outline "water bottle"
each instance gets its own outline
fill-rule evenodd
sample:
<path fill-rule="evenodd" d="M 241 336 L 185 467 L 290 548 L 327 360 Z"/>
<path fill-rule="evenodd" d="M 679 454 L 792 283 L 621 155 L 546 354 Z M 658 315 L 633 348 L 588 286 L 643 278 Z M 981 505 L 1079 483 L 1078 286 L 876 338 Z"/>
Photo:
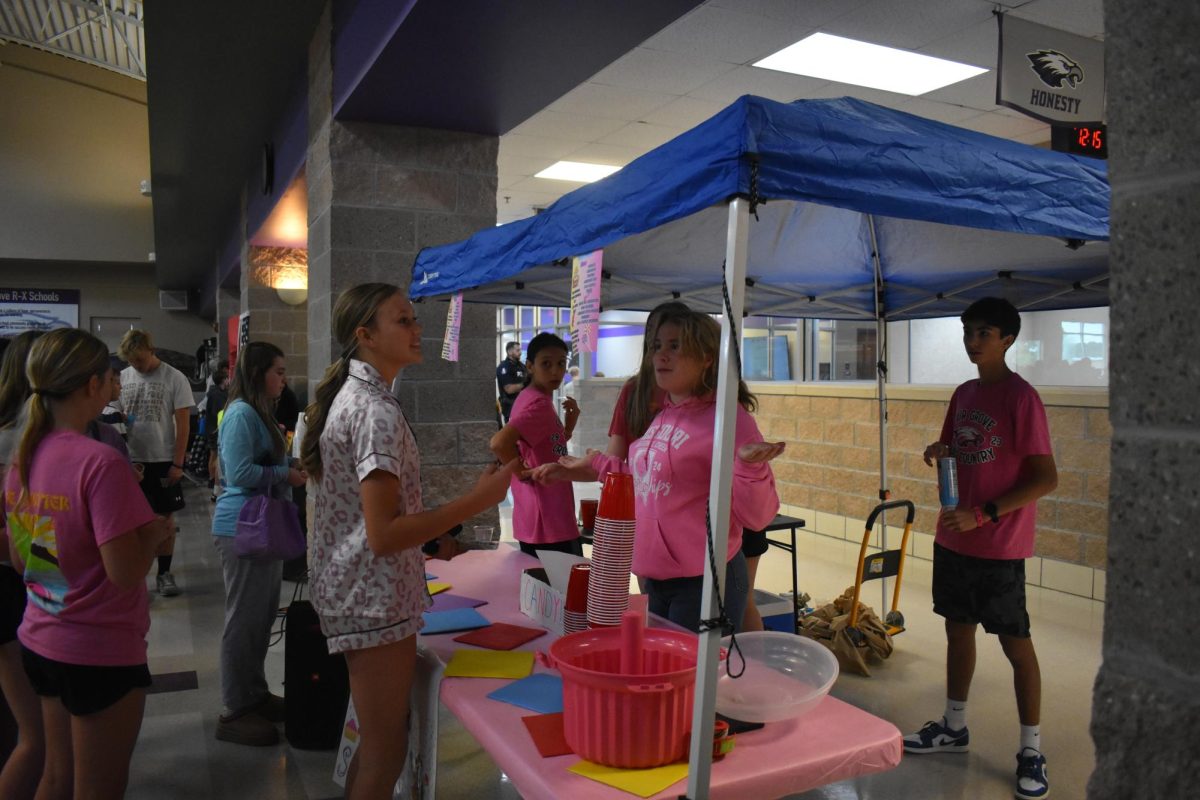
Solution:
<path fill-rule="evenodd" d="M 956 458 L 951 457 L 938 458 L 938 478 L 940 503 L 943 509 L 953 509 L 957 507 L 959 499 Z"/>

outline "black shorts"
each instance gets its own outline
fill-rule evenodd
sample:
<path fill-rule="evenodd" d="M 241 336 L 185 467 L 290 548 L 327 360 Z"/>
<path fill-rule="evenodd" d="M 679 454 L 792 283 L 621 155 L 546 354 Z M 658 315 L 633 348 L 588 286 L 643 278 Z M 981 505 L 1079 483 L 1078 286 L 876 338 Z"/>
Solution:
<path fill-rule="evenodd" d="M 761 557 L 769 548 L 767 536 L 765 531 L 753 531 L 749 529 L 743 529 L 742 550 L 743 555 L 747 558 Z"/>
<path fill-rule="evenodd" d="M 120 700 L 133 689 L 150 687 L 152 678 L 146 664 L 127 666 L 96 666 L 67 664 L 46 658 L 22 646 L 22 657 L 25 670 L 36 693 L 42 697 L 58 697 L 71 715 L 81 716 L 105 710 Z"/>
<path fill-rule="evenodd" d="M 1030 624 L 1026 609 L 1025 564 L 1024 559 L 1004 560 L 979 558 L 963 555 L 934 543 L 933 587 L 934 612 L 952 623 L 981 624 L 987 633 L 1022 638 L 1030 637 Z"/>
<path fill-rule="evenodd" d="M 17 630 L 22 621 L 27 599 L 26 589 L 22 576 L 11 566 L 0 563 L 0 645 L 7 644 L 17 639 Z"/>
<path fill-rule="evenodd" d="M 182 479 L 174 484 L 169 486 L 163 485 L 172 466 L 171 462 L 138 462 L 143 464 L 144 472 L 140 486 L 153 511 L 160 515 L 168 515 L 181 510 L 185 507 L 183 496 Z"/>
<path fill-rule="evenodd" d="M 582 545 L 583 547 L 583 539 L 577 538 L 555 543 L 543 544 L 535 544 L 523 542 L 518 542 L 521 552 L 536 557 L 536 550 L 546 550 L 564 553 L 583 557 Z"/>

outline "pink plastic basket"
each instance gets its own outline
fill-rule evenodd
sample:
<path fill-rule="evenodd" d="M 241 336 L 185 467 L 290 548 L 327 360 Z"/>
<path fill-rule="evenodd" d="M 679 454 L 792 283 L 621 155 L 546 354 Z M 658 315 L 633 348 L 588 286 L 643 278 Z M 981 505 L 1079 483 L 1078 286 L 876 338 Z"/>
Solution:
<path fill-rule="evenodd" d="M 563 677 L 564 729 L 566 741 L 579 756 L 591 762 L 622 768 L 649 768 L 681 760 L 687 755 L 694 691 L 697 644 L 696 635 L 652 628 L 644 630 L 643 675 L 620 675 L 620 628 L 602 628 L 566 635 L 550 645 L 550 656 Z"/>

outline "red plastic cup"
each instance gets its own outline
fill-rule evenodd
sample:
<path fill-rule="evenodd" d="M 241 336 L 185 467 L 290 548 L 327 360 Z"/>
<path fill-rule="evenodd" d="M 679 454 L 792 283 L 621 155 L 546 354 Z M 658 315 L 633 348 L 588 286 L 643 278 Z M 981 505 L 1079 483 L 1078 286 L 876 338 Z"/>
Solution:
<path fill-rule="evenodd" d="M 598 500 L 594 499 L 584 499 L 580 501 L 580 516 L 581 524 L 584 529 L 589 531 L 594 529 L 598 506 Z"/>
<path fill-rule="evenodd" d="M 572 568 L 569 576 L 567 593 L 565 600 L 565 610 L 586 614 L 590 577 L 591 564 L 575 564 Z"/>
<path fill-rule="evenodd" d="M 609 472 L 606 476 L 596 515 L 613 520 L 635 520 L 634 509 L 634 496 L 632 478 L 631 474 Z"/>

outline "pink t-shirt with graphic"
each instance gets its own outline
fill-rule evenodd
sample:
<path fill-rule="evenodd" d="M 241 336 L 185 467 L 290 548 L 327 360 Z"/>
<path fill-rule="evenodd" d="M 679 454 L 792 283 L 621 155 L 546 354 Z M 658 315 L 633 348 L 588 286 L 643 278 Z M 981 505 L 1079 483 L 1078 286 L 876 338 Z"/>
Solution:
<path fill-rule="evenodd" d="M 601 481 L 610 470 L 633 474 L 636 524 L 632 571 L 639 576 L 657 579 L 702 576 L 706 558 L 706 521 L 713 456 L 715 401 L 713 395 L 691 397 L 676 405 L 668 399 L 643 436 L 631 443 L 627 460 L 601 453 L 593 457 L 591 463 Z M 742 544 L 743 529 L 761 530 L 775 518 L 780 504 L 772 470 L 768 463 L 750 463 L 734 458 L 726 563 L 736 555 Z M 743 445 L 764 441 L 751 414 L 739 405 L 736 416 L 735 451 Z"/>
<path fill-rule="evenodd" d="M 959 508 L 980 507 L 1009 491 L 1018 482 L 1023 460 L 1028 456 L 1053 455 L 1044 407 L 1036 390 L 1020 376 L 1014 373 L 999 383 L 984 385 L 976 379 L 960 385 L 952 396 L 939 441 L 947 443 L 958 462 Z M 960 554 L 989 559 L 1021 559 L 1033 556 L 1036 520 L 1036 503 L 1030 503 L 1017 510 L 1003 515 L 996 524 L 986 519 L 982 528 L 960 533 L 950 532 L 938 526 L 935 542 Z"/>
<path fill-rule="evenodd" d="M 141 492 L 129 462 L 116 449 L 74 431 L 55 430 L 44 438 L 34 453 L 28 492 L 18 507 L 22 490 L 17 467 L 10 470 L 5 480 L 4 511 L 9 534 L 23 562 L 28 603 L 18 635 L 23 645 L 44 657 L 71 664 L 95 666 L 121 666 L 145 664 L 149 615 L 145 584 L 122 590 L 107 579 L 99 547 L 153 520 L 155 516 Z"/>
<path fill-rule="evenodd" d="M 514 477 L 511 482 L 513 498 L 513 530 L 516 540 L 530 544 L 547 544 L 568 541 L 579 536 L 575 515 L 573 488 L 570 482 L 560 482 L 549 485 L 542 485 Z M 568 454 L 565 430 L 554 408 L 552 398 L 531 385 L 517 395 L 509 421 L 519 434 L 518 449 L 521 458 L 529 468 L 557 462 L 559 458 Z"/>

